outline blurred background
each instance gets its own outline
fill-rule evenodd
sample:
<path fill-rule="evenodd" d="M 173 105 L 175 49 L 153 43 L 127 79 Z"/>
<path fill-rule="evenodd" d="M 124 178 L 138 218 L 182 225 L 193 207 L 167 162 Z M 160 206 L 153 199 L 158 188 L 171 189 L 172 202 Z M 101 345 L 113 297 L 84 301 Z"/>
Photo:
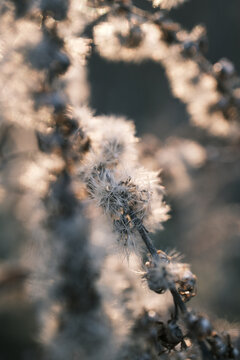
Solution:
<path fill-rule="evenodd" d="M 38 7 L 54 9 L 56 19 L 46 17 L 46 28 L 41 25 L 43 11 L 24 15 L 32 1 L 27 0 L 0 0 L 0 63 L 1 67 L 0 136 L 1 179 L 0 186 L 0 360 L 71 359 L 112 360 L 116 348 L 115 339 L 124 345 L 130 329 L 143 307 L 150 309 L 154 300 L 163 314 L 170 299 L 148 292 L 129 265 L 116 252 L 106 255 L 113 242 L 113 237 L 100 216 L 83 204 L 75 213 L 67 210 L 76 207 L 69 189 L 71 184 L 80 200 L 85 196 L 78 178 L 69 179 L 66 173 L 65 160 L 61 156 L 69 135 L 59 136 L 55 115 L 60 115 L 59 122 L 69 116 L 65 112 L 68 103 L 81 110 L 76 119 L 86 116 L 85 123 L 93 116 L 81 105 L 88 102 L 97 115 L 120 115 L 134 121 L 139 142 L 140 163 L 147 168 L 161 171 L 162 182 L 166 189 L 166 201 L 171 207 L 170 217 L 163 229 L 152 236 L 157 248 L 167 251 L 174 249 L 184 255 L 184 259 L 198 278 L 197 295 L 188 307 L 207 313 L 211 319 L 218 319 L 220 331 L 226 330 L 221 319 L 226 319 L 232 328 L 239 326 L 240 320 L 240 234 L 240 153 L 239 144 L 212 136 L 208 132 L 193 126 L 184 104 L 172 96 L 171 87 L 160 64 L 148 60 L 138 64 L 109 61 L 99 56 L 93 44 L 91 53 L 89 41 L 79 36 L 90 18 L 76 11 L 82 1 L 74 0 L 69 17 L 72 21 L 72 28 L 65 19 L 68 0 L 49 0 L 35 1 Z M 222 0 L 189 0 L 180 7 L 170 12 L 170 17 L 189 30 L 198 24 L 206 24 L 209 43 L 207 56 L 213 64 L 224 57 L 233 61 L 239 74 L 240 2 L 236 0 L 227 2 Z M 89 150 L 89 139 L 79 132 L 80 144 L 73 152 L 80 153 Z M 134 0 L 142 8 L 150 8 L 149 0 Z M 70 117 L 67 121 L 75 131 L 80 124 Z M 131 341 L 137 340 L 137 351 L 142 338 L 133 334 Z M 63 65 L 64 70 L 56 68 L 56 60 Z M 72 65 L 68 71 L 68 54 Z M 57 21 L 60 29 L 55 33 Z M 49 76 L 55 76 L 52 84 Z M 69 356 L 76 351 L 77 356 Z"/>
<path fill-rule="evenodd" d="M 163 183 L 166 188 L 166 200 L 171 206 L 171 219 L 167 222 L 163 231 L 155 235 L 154 239 L 160 249 L 166 250 L 174 248 L 185 255 L 185 261 L 192 264 L 192 268 L 198 277 L 198 296 L 192 300 L 192 306 L 208 312 L 214 316 L 233 321 L 240 321 L 240 289 L 239 285 L 240 269 L 240 156 L 239 146 L 232 146 L 226 141 L 212 137 L 202 130 L 193 126 L 183 104 L 172 96 L 170 86 L 160 65 L 149 61 L 139 64 L 106 61 L 95 52 L 88 62 L 88 78 L 90 85 L 90 105 L 98 115 L 107 114 L 123 115 L 135 122 L 138 136 L 144 137 L 141 147 L 145 166 L 151 163 L 156 168 L 163 167 L 162 175 Z M 207 29 L 209 45 L 207 57 L 213 63 L 224 57 L 232 60 L 239 74 L 240 71 L 240 4 L 238 0 L 225 1 L 221 0 L 193 0 L 170 12 L 170 16 L 188 30 L 198 24 L 204 24 Z M 144 8 L 147 2 L 143 0 L 137 2 Z"/>

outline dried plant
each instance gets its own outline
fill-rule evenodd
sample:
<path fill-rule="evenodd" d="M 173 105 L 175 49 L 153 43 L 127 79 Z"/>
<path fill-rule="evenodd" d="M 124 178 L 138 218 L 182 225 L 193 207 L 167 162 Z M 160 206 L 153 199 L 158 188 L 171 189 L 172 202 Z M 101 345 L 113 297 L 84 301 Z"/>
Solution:
<path fill-rule="evenodd" d="M 87 82 L 86 67 L 93 45 L 101 56 L 112 61 L 140 62 L 149 59 L 163 65 L 175 96 L 184 102 L 194 124 L 207 130 L 213 135 L 227 139 L 231 154 L 235 154 L 239 139 L 239 79 L 231 62 L 224 59 L 213 65 L 204 56 L 207 43 L 205 29 L 198 25 L 189 33 L 169 18 L 166 11 L 184 2 L 183 0 L 153 0 L 151 10 L 146 11 L 126 0 L 92 0 L 80 2 L 76 0 L 44 0 L 26 1 L 5 0 L 0 4 L 1 28 L 0 50 L 1 82 L 1 118 L 0 151 L 1 161 L 0 210 L 3 238 L 0 248 L 0 320 L 5 331 L 0 341 L 0 357 L 4 359 L 58 359 L 70 360 L 119 359 L 153 360 L 161 358 L 170 359 L 239 359 L 239 334 L 221 328 L 217 331 L 206 315 L 188 308 L 187 304 L 196 294 L 197 277 L 177 252 L 158 250 L 151 237 L 169 219 L 170 207 L 165 201 L 165 193 L 159 170 L 161 166 L 171 179 L 170 194 L 189 193 L 191 186 L 190 170 L 200 168 L 211 159 L 211 152 L 192 140 L 172 139 L 162 147 L 154 137 L 140 141 L 136 136 L 134 123 L 121 116 L 96 116 L 87 104 L 89 90 Z M 113 252 L 114 242 L 119 246 Z"/>

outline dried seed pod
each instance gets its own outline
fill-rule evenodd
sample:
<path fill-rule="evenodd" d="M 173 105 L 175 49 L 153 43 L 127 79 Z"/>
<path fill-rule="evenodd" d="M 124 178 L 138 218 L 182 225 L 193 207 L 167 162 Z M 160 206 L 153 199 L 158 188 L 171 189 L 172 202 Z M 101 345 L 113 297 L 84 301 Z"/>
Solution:
<path fill-rule="evenodd" d="M 184 302 L 188 301 L 195 295 L 196 281 L 196 277 L 191 271 L 189 265 L 185 263 L 181 263 L 176 261 L 179 255 L 168 256 L 167 254 L 160 250 L 157 250 L 160 260 L 157 264 L 150 259 L 146 264 L 146 271 L 143 277 L 147 280 L 148 285 L 150 289 L 157 293 L 161 294 L 173 286 L 176 286 L 177 290 L 181 297 Z"/>

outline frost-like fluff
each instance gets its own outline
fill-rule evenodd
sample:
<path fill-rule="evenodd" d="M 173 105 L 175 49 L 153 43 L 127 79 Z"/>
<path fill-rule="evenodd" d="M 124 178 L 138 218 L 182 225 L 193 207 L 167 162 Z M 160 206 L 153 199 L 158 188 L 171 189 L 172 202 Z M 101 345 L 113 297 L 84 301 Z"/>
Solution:
<path fill-rule="evenodd" d="M 6 8 L 9 6 L 9 11 L 4 11 L 4 1 L 0 6 L 1 17 L 0 28 L 1 37 L 0 42 L 0 65 L 1 71 L 0 75 L 1 89 L 1 93 L 0 108 L 1 116 L 5 121 L 17 123 L 24 127 L 33 128 L 35 124 L 41 122 L 43 118 L 48 115 L 43 111 L 38 113 L 34 112 L 34 102 L 30 95 L 36 88 L 36 83 L 41 83 L 43 76 L 34 69 L 30 69 L 26 61 L 24 53 L 28 46 L 34 46 L 38 41 L 40 37 L 40 33 L 38 24 L 28 19 L 20 19 L 16 21 L 13 9 L 9 4 L 5 4 Z"/>
<path fill-rule="evenodd" d="M 128 164 L 133 163 L 136 159 L 137 154 L 136 153 L 135 145 L 138 140 L 135 136 L 135 124 L 131 121 L 127 121 L 126 119 L 112 116 L 110 117 L 93 117 L 90 121 L 87 115 L 80 116 L 82 129 L 87 133 L 91 140 L 92 150 L 90 154 L 86 159 L 86 163 L 93 161 L 105 164 L 109 167 L 115 166 L 121 162 L 123 164 Z"/>
<path fill-rule="evenodd" d="M 137 160 L 135 129 L 133 123 L 122 118 L 109 117 L 111 118 L 99 117 L 89 119 L 90 114 L 85 112 L 79 113 L 82 129 L 90 139 L 91 145 L 91 149 L 83 161 L 79 171 L 80 176 L 84 183 L 89 196 L 94 200 L 97 207 L 101 208 L 110 220 L 117 235 L 119 244 L 126 248 L 131 247 L 138 248 L 139 240 L 139 229 L 144 226 L 151 232 L 162 227 L 162 222 L 168 218 L 167 214 L 168 208 L 163 201 L 163 188 L 160 184 L 160 180 L 157 172 L 151 172 L 139 167 Z"/>
<path fill-rule="evenodd" d="M 97 205 L 102 208 L 104 212 L 112 222 L 114 230 L 117 234 L 119 243 L 128 249 L 128 246 L 136 246 L 135 242 L 138 237 L 138 229 L 144 226 L 153 231 L 162 226 L 162 222 L 168 218 L 167 214 L 168 208 L 163 201 L 163 189 L 159 184 L 159 180 L 156 173 L 148 172 L 143 169 L 131 169 L 123 171 L 115 171 L 107 168 L 101 164 L 94 166 L 91 172 L 84 180 L 86 184 L 88 192 L 91 198 L 95 200 Z"/>
<path fill-rule="evenodd" d="M 188 112 L 193 123 L 198 126 L 205 129 L 215 136 L 224 137 L 232 139 L 238 139 L 240 135 L 240 130 L 239 125 L 236 120 L 225 114 L 223 110 L 218 105 L 223 97 L 219 89 L 219 83 L 216 75 L 213 70 L 214 68 L 202 55 L 198 48 L 202 38 L 206 35 L 204 27 L 200 26 L 196 26 L 189 34 L 185 31 L 180 31 L 176 34 L 177 38 L 180 43 L 167 47 L 165 57 L 159 59 L 166 71 L 174 95 L 186 104 Z M 227 86 L 229 92 L 234 83 L 234 79 Z"/>
<path fill-rule="evenodd" d="M 174 7 L 176 7 L 181 4 L 185 2 L 187 0 L 153 0 L 152 3 L 153 1 L 153 6 L 155 7 L 159 6 L 163 9 L 168 9 L 168 10 Z"/>
<path fill-rule="evenodd" d="M 68 21 L 64 22 L 59 30 L 64 37 L 65 48 L 71 61 L 71 65 L 64 77 L 67 84 L 66 91 L 69 98 L 69 101 L 73 107 L 77 107 L 80 104 L 86 102 L 89 95 L 89 87 L 87 79 L 87 75 L 85 70 L 87 57 L 90 51 L 90 46 L 91 40 L 79 36 L 87 22 L 91 20 L 89 14 L 85 9 L 86 5 L 84 0 L 82 1 L 69 1 Z"/>
<path fill-rule="evenodd" d="M 221 110 L 209 111 L 212 107 L 221 100 L 221 96 L 217 89 L 217 80 L 212 76 L 203 72 L 196 62 L 192 59 L 187 59 L 181 54 L 180 49 L 176 47 L 176 52 L 174 56 L 169 57 L 162 62 L 164 66 L 172 88 L 173 94 L 187 104 L 187 108 L 193 123 L 198 126 L 207 130 L 214 135 L 222 137 L 236 138 L 240 136 L 239 125 L 233 121 L 229 122 L 224 116 Z"/>
<path fill-rule="evenodd" d="M 164 56 L 164 51 L 165 45 L 159 41 L 161 34 L 159 30 L 154 24 L 146 23 L 131 27 L 129 25 L 129 21 L 124 18 L 111 17 L 109 20 L 98 25 L 94 29 L 94 42 L 101 56 L 105 57 L 110 60 L 117 61 L 121 60 L 125 61 L 140 62 L 147 59 L 152 58 L 154 61 Z"/>
<path fill-rule="evenodd" d="M 108 256 L 102 265 L 102 271 L 99 283 L 99 290 L 104 300 L 104 309 L 106 312 L 113 325 L 115 336 L 121 346 L 124 342 L 131 343 L 130 334 L 131 328 L 136 320 L 142 313 L 145 309 L 149 311 L 156 311 L 164 313 L 170 305 L 170 298 L 167 296 L 160 296 L 156 293 L 152 292 L 149 288 L 145 287 L 139 279 L 136 273 L 139 272 L 139 260 L 133 257 L 130 260 L 132 272 L 129 268 L 129 263 L 126 261 L 119 260 L 119 254 L 113 254 Z M 109 234 L 105 233 L 105 238 L 107 238 Z"/>

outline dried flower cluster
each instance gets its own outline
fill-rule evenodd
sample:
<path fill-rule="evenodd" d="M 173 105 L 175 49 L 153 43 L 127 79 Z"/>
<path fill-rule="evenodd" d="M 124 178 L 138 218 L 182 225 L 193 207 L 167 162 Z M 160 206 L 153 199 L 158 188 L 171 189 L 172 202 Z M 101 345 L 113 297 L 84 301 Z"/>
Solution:
<path fill-rule="evenodd" d="M 92 140 L 93 144 L 89 155 L 85 157 L 83 167 L 80 171 L 89 195 L 111 220 L 120 244 L 128 250 L 131 247 L 137 248 L 137 238 L 139 229 L 145 227 L 152 231 L 161 227 L 161 223 L 167 219 L 168 208 L 163 201 L 163 190 L 157 173 L 137 168 L 138 164 L 135 146 L 137 139 L 134 135 L 135 130 L 133 124 L 123 119 L 112 118 L 108 119 L 102 118 L 93 119 L 89 130 L 85 127 L 86 132 Z M 129 142 L 125 142 L 128 138 Z"/>

